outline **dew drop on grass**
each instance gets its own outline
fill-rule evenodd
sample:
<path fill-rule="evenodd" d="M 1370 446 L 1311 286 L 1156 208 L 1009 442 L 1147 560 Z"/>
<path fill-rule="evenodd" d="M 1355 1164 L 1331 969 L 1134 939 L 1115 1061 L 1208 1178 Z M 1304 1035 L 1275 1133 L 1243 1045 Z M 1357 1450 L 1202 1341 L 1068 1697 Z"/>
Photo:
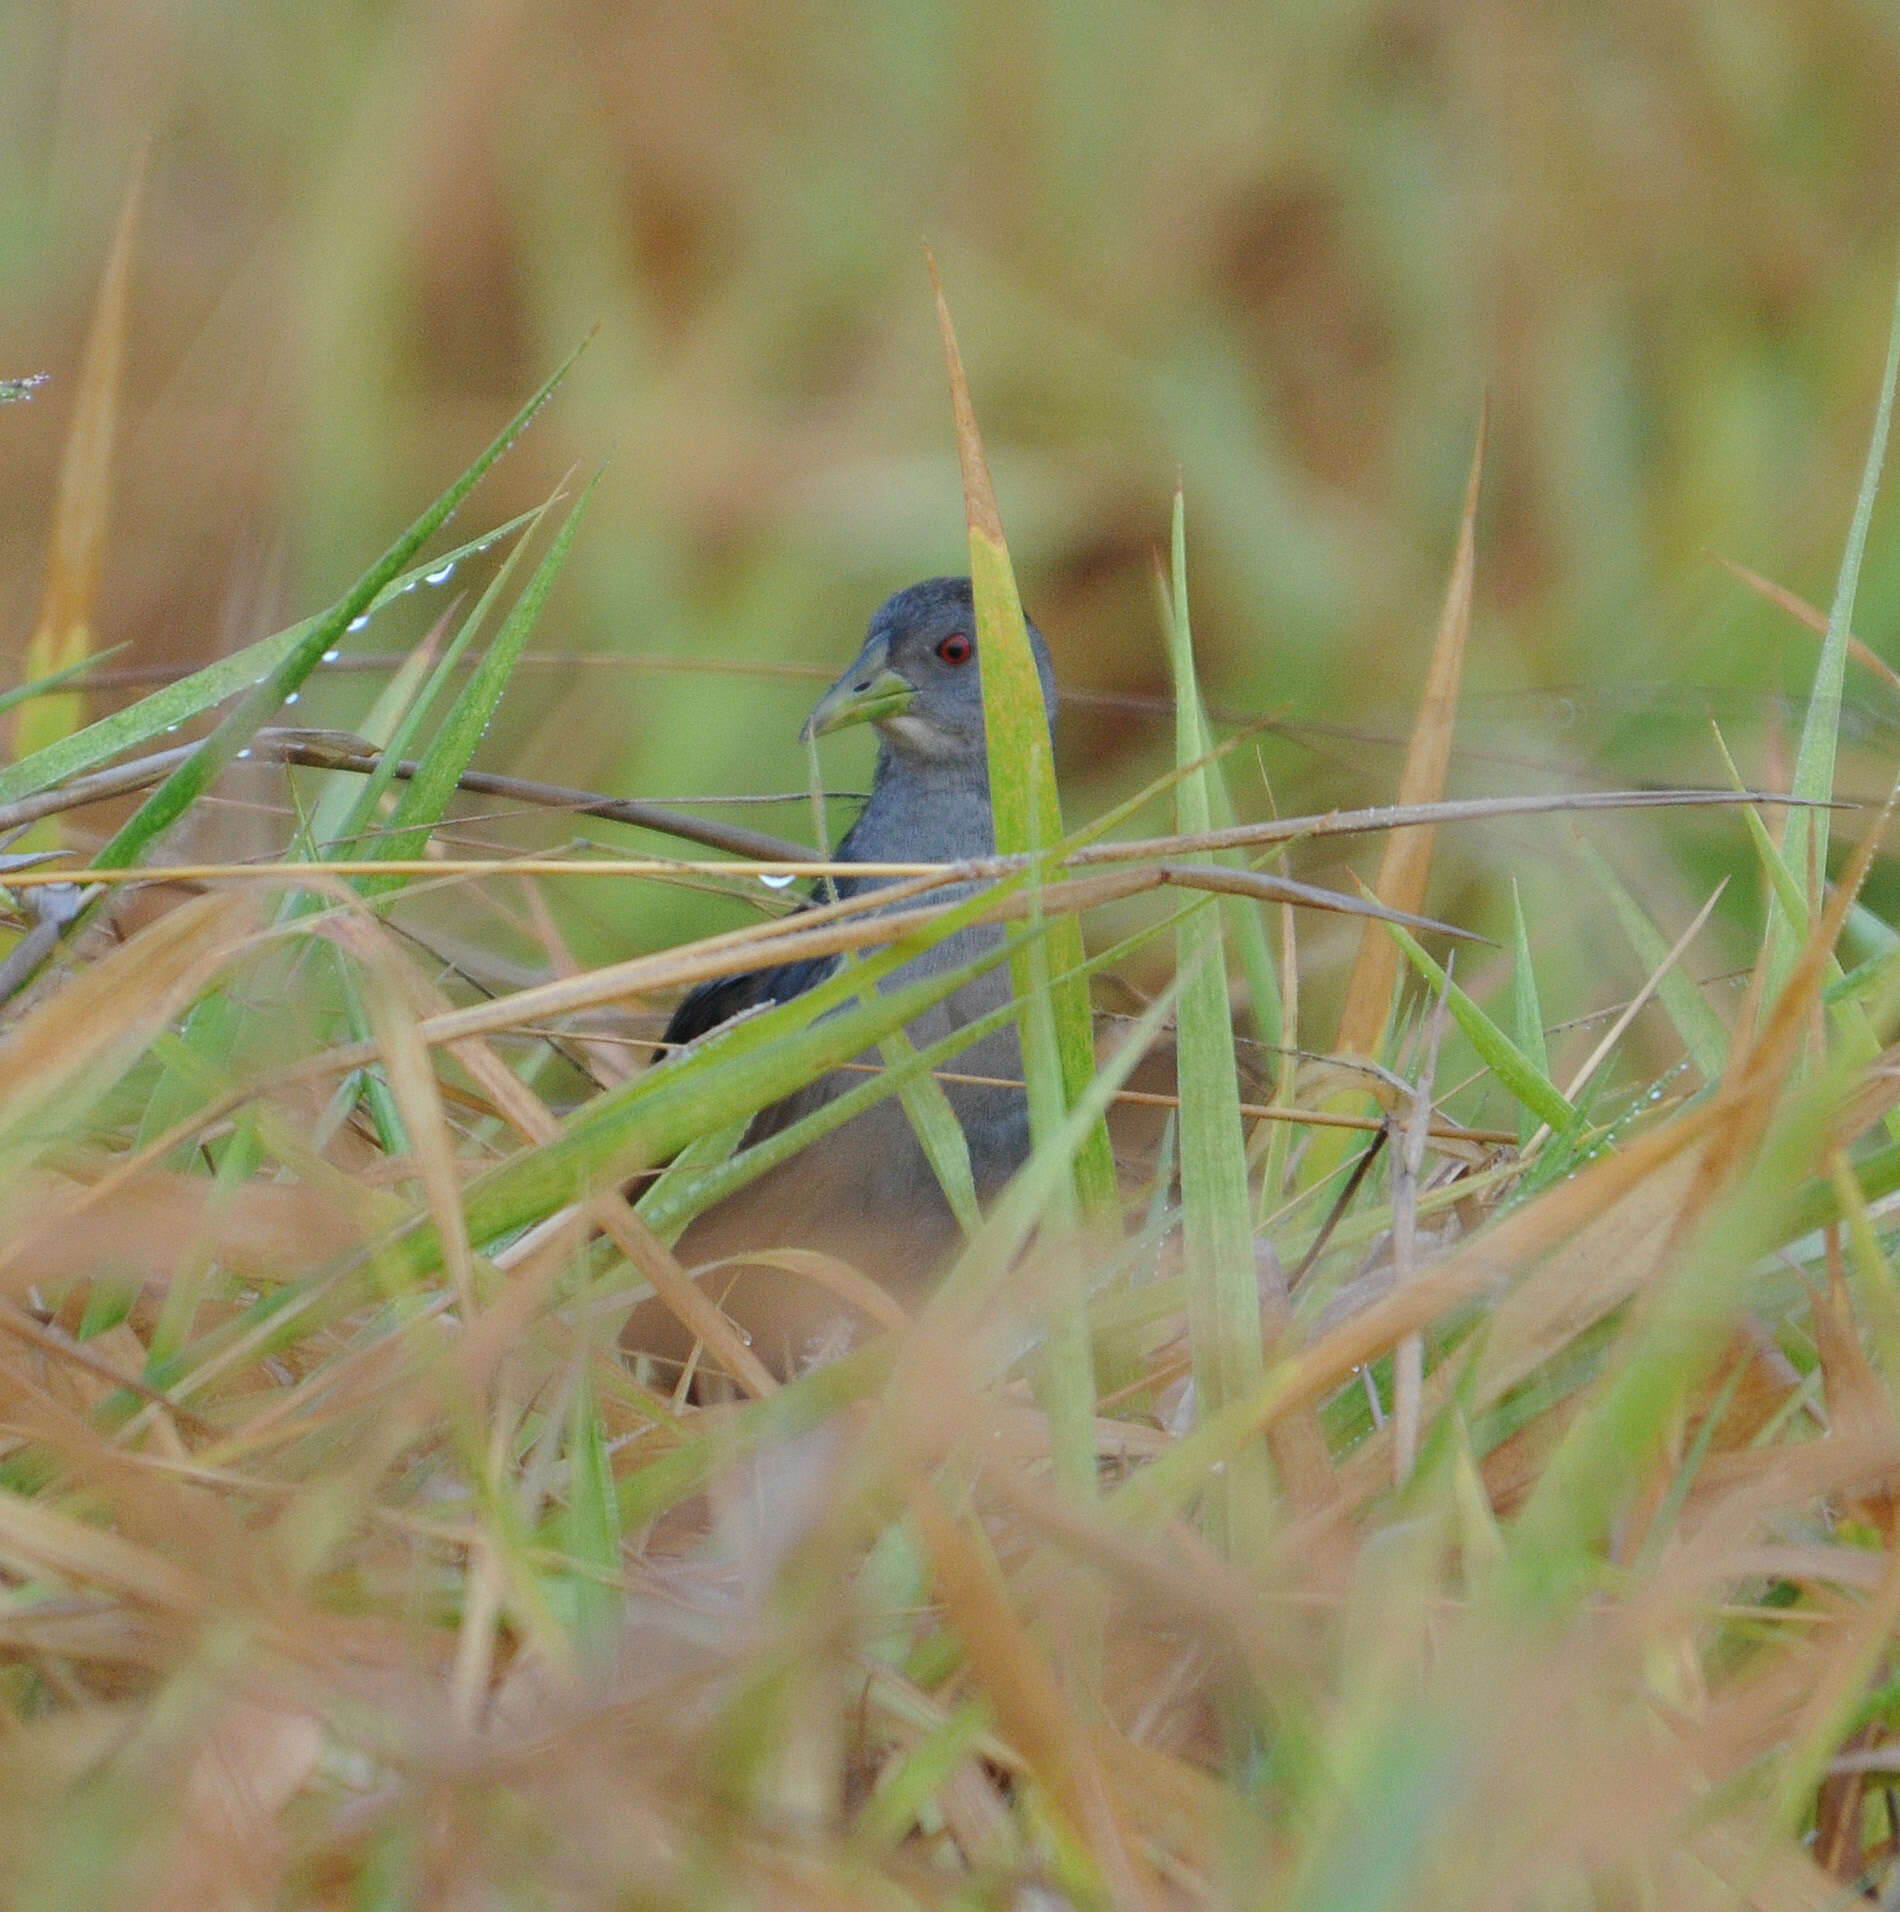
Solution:
<path fill-rule="evenodd" d="M 352 632 L 360 630 L 366 627 L 370 621 L 370 615 L 366 612 L 351 620 L 345 628 Z"/>
<path fill-rule="evenodd" d="M 286 705 L 294 705 L 299 701 L 301 695 L 300 691 L 294 691 L 289 693 L 285 700 Z"/>
<path fill-rule="evenodd" d="M 424 582 L 432 586 L 443 584 L 451 578 L 455 569 L 455 561 L 450 561 L 424 574 Z"/>
<path fill-rule="evenodd" d="M 322 661 L 327 663 L 337 661 L 340 656 L 340 650 L 332 648 L 325 651 L 322 655 Z"/>
<path fill-rule="evenodd" d="M 249 747 L 245 747 L 236 752 L 238 759 L 249 759 L 252 755 L 252 749 Z"/>
<path fill-rule="evenodd" d="M 796 879 L 792 873 L 760 873 L 759 880 L 764 886 L 773 890 L 783 890 L 789 887 Z"/>

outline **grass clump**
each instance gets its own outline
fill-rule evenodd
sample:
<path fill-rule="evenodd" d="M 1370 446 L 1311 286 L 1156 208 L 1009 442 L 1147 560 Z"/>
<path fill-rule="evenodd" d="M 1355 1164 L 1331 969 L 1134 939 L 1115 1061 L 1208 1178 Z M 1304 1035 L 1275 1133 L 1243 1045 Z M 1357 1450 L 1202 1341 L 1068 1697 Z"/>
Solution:
<path fill-rule="evenodd" d="M 486 543 L 422 552 L 547 393 L 334 606 L 227 664 L 39 744 L 0 773 L 0 802 L 37 801 L 132 753 L 179 752 L 85 867 L 13 870 L 20 936 L 0 1060 L 0 1881 L 19 1906 L 945 1904 L 1313 1907 L 1826 1906 L 1900 1880 L 1893 1642 L 1900 1619 L 1900 1293 L 1892 1269 L 1895 964 L 1833 959 L 1887 818 L 1827 886 L 1802 828 L 1830 793 L 1825 749 L 1806 738 L 1786 835 L 1756 832 L 1770 898 L 1744 1003 L 1725 1020 L 1680 966 L 1696 924 L 1654 923 L 1597 852 L 1584 863 L 1680 1039 L 1684 1065 L 1631 1081 L 1614 1040 L 1562 1077 L 1524 909 L 1507 960 L 1427 951 L 1431 833 L 1520 807 L 1442 801 L 1474 558 L 1474 477 L 1421 715 L 1373 904 L 1310 890 L 1270 864 L 1341 817 L 1228 827 L 1230 771 L 1198 703 L 1180 509 L 1165 594 L 1178 708 L 1173 834 L 1129 841 L 1062 822 L 1043 738 L 997 754 L 1001 856 L 983 867 L 915 872 L 897 915 L 837 903 L 594 970 L 571 965 L 538 896 L 546 881 L 722 881 L 823 863 L 457 855 L 451 804 L 576 531 L 578 503 L 531 560 L 522 542 L 443 653 L 496 629 L 453 698 L 429 638 L 365 726 L 371 750 L 296 786 L 297 823 L 265 863 L 153 863 L 361 617 Z M 969 970 L 880 993 L 868 984 L 981 916 L 1007 921 L 1037 1127 L 1033 1158 L 920 1307 L 786 1243 L 783 1278 L 828 1284 L 867 1324 L 838 1359 L 789 1366 L 739 1333 L 672 1248 L 687 1220 L 867 1100 L 957 1064 L 956 1043 L 896 1057 L 848 1101 L 748 1149 L 745 1118 L 889 1038 Z M 670 990 L 762 962 L 852 947 L 861 962 L 653 1069 L 618 1062 Z M 1173 935 L 1174 982 L 1090 1054 L 1082 917 L 1147 895 L 1135 944 Z M 476 895 L 541 944 L 540 975 L 477 990 L 408 908 L 445 888 Z M 1300 1031 L 1298 906 L 1364 916 L 1343 1027 L 1323 1045 Z M 1021 615 L 966 393 L 957 391 L 985 643 Z M 1172 1031 L 1175 1111 L 1145 1172 L 1102 1179 L 1134 1068 Z M 686 1322 L 721 1390 L 621 1346 L 620 1324 L 649 1295 Z M 1228 945 L 1285 1050 L 1264 1103 L 1237 1064 Z M 1817 724 L 1833 709 L 1878 441 L 1823 661 Z M 136 876 L 202 892 L 135 919 Z M 202 740 L 162 738 L 224 705 Z"/>

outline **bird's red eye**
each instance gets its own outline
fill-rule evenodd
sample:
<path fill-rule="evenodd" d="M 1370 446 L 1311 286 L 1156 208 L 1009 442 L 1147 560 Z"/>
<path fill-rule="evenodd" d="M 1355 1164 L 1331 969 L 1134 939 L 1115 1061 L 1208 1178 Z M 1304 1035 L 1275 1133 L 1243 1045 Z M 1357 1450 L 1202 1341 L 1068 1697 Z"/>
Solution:
<path fill-rule="evenodd" d="M 936 655 L 945 663 L 954 666 L 961 666 L 969 661 L 973 654 L 972 638 L 961 632 L 955 632 L 942 639 L 936 648 Z"/>

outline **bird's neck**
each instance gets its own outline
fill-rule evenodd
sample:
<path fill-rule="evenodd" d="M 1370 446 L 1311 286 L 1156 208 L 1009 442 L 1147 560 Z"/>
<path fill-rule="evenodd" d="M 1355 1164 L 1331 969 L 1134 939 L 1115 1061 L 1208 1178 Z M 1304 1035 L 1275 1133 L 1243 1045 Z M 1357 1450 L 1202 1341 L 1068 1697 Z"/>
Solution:
<path fill-rule="evenodd" d="M 871 796 L 839 849 L 855 861 L 949 862 L 989 856 L 995 848 L 986 769 L 965 763 L 925 761 L 880 750 Z"/>

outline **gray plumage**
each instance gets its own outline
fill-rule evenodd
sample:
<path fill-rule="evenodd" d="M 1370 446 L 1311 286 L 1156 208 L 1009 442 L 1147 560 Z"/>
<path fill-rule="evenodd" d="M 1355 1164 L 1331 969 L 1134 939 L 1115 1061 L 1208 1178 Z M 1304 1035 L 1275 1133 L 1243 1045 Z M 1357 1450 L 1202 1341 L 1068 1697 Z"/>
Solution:
<path fill-rule="evenodd" d="M 971 586 L 967 578 L 933 578 L 894 595 L 875 612 L 861 654 L 814 709 L 805 729 L 808 736 L 865 720 L 877 725 L 879 746 L 871 796 L 833 855 L 840 862 L 949 862 L 990 855 L 995 847 Z M 680 1249 L 689 1263 L 777 1244 L 827 1248 L 862 1262 L 867 1252 L 914 1267 L 866 1266 L 866 1272 L 895 1283 L 938 1259 L 954 1238 L 954 1221 L 899 1100 L 891 1095 L 696 1222 Z M 1023 1091 L 952 1082 L 944 1088 L 966 1134 L 978 1196 L 993 1194 L 1024 1160 L 1030 1143 Z M 789 1000 L 833 973 L 836 958 L 784 965 L 701 985 L 680 1002 L 665 1033 L 669 1042 L 687 1042 L 755 1005 Z M 910 1024 L 908 1034 L 921 1048 L 1009 1000 L 1008 968 L 998 965 Z M 962 930 L 893 972 L 891 987 L 957 966 L 1001 942 L 1002 929 L 991 926 Z M 965 1049 L 950 1067 L 964 1073 L 1021 1080 L 1021 1055 L 1013 1025 Z M 840 1071 L 762 1113 L 751 1126 L 748 1143 L 777 1130 L 864 1078 Z M 1046 647 L 1032 625 L 1029 636 L 1052 720 L 1056 693 Z M 890 879 L 836 878 L 839 895 L 856 895 Z"/>

